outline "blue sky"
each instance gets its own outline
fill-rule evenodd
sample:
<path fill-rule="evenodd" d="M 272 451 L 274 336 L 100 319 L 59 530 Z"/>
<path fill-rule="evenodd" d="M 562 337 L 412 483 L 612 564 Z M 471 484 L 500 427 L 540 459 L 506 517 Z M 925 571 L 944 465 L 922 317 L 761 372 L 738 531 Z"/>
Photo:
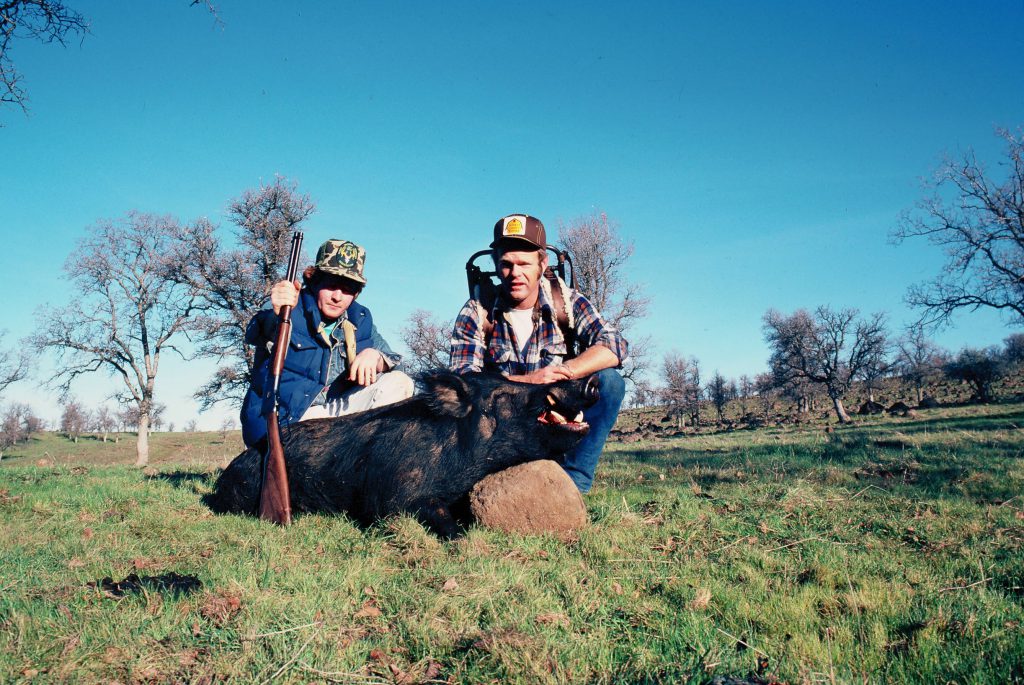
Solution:
<path fill-rule="evenodd" d="M 1024 3 L 731 3 L 261 2 L 217 1 L 222 25 L 186 2 L 68 1 L 91 20 L 91 35 L 66 47 L 20 42 L 11 53 L 30 93 L 30 115 L 0 109 L 0 191 L 4 243 L 0 264 L 9 293 L 6 343 L 31 332 L 37 307 L 74 300 L 61 278 L 61 267 L 88 224 L 135 209 L 172 214 L 187 222 L 205 215 L 229 231 L 224 210 L 231 199 L 279 174 L 295 180 L 319 205 L 306 230 L 310 249 L 329 237 L 349 238 L 367 247 L 369 287 L 362 297 L 393 346 L 409 313 L 418 307 L 452 318 L 465 298 L 463 262 L 486 243 L 495 218 L 514 211 L 540 216 L 553 236 L 560 222 L 596 211 L 606 211 L 636 248 L 632 271 L 653 298 L 652 314 L 636 331 L 653 337 L 659 354 L 675 349 L 730 377 L 765 369 L 761 317 L 770 306 L 784 311 L 825 305 L 887 311 L 895 328 L 914 318 L 902 302 L 908 285 L 938 273 L 943 254 L 923 241 L 893 246 L 886 240 L 899 214 L 921 196 L 920 179 L 932 172 L 943 153 L 972 149 L 995 167 L 1003 150 L 993 128 L 1024 126 Z M 167 359 L 156 390 L 178 426 L 197 413 L 190 392 L 208 376 L 210 366 Z M 997 343 L 1011 332 L 996 314 L 964 313 L 936 339 L 948 348 Z M 33 382 L 11 387 L 4 400 L 30 400 L 45 417 L 57 417 L 56 401 Z M 113 387 L 103 374 L 75 385 L 74 394 L 93 405 Z M 199 415 L 200 426 L 216 427 L 229 409 Z"/>

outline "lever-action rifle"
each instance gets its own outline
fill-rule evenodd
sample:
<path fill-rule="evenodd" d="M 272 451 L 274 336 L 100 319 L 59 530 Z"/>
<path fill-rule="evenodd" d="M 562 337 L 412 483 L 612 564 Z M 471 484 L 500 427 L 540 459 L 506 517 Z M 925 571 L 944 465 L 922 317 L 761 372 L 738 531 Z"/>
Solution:
<path fill-rule="evenodd" d="M 266 412 L 267 428 L 267 452 L 264 459 L 260 497 L 259 518 L 286 526 L 291 523 L 290 499 L 285 460 L 280 434 L 278 416 L 278 389 L 285 358 L 290 343 L 291 329 L 291 306 L 285 305 L 279 311 L 279 327 L 270 369 L 270 383 L 272 390 L 272 403 L 270 411 Z M 296 230 L 293 234 L 286 278 L 290 284 L 296 279 L 303 236 L 301 231 Z"/>

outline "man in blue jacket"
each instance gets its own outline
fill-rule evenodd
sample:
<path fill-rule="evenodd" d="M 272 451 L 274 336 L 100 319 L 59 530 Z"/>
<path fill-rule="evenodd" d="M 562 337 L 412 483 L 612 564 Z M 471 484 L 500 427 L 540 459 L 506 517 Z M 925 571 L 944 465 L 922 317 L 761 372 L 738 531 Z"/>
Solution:
<path fill-rule="evenodd" d="M 252 383 L 243 401 L 241 416 L 244 443 L 251 447 L 266 437 L 266 419 L 263 413 L 264 402 L 272 392 L 270 370 L 280 308 L 286 305 L 293 307 L 291 341 L 279 382 L 279 417 L 281 425 L 304 420 L 349 414 L 392 403 L 411 396 L 415 385 L 406 374 L 395 370 L 401 360 L 375 328 L 370 310 L 355 301 L 367 281 L 364 276 L 365 250 L 349 241 L 330 239 L 319 248 L 315 264 L 303 272 L 303 285 L 282 280 L 273 286 L 270 299 L 273 308 L 260 311 L 248 325 L 245 340 L 256 347 Z"/>

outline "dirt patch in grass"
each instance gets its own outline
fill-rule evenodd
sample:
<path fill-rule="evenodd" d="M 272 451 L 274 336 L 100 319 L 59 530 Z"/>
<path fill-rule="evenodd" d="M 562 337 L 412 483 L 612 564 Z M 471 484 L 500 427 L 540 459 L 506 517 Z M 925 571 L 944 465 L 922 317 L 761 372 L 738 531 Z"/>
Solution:
<path fill-rule="evenodd" d="M 859 479 L 876 479 L 884 481 L 897 480 L 904 483 L 915 483 L 919 479 L 921 467 L 919 462 L 912 460 L 907 461 L 885 462 L 869 462 L 853 470 L 854 476 Z"/>

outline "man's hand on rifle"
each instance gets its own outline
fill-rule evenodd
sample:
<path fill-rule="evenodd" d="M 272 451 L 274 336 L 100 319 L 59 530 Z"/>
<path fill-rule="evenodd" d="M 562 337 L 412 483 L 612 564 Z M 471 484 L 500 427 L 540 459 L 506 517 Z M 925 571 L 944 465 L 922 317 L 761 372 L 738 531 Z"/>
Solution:
<path fill-rule="evenodd" d="M 297 280 L 292 282 L 287 280 L 283 280 L 276 283 L 272 288 L 270 298 L 275 315 L 279 315 L 281 307 L 286 306 L 295 307 L 298 302 L 298 296 L 301 285 Z"/>

